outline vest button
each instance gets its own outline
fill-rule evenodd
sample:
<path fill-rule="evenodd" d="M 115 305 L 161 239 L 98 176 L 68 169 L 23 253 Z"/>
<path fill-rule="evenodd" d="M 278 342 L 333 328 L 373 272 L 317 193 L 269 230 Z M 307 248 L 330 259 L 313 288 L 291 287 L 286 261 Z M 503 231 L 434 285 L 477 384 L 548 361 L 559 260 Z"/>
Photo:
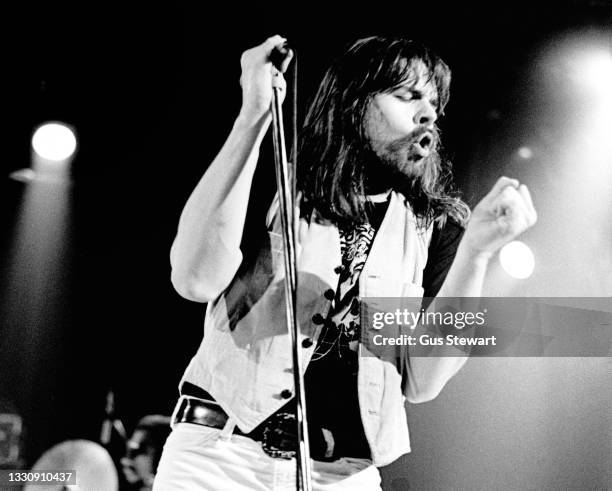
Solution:
<path fill-rule="evenodd" d="M 288 389 L 284 389 L 280 394 L 280 395 L 283 399 L 287 399 L 291 398 L 292 394 L 292 392 Z"/>
<path fill-rule="evenodd" d="M 302 342 L 302 347 L 307 348 L 311 347 L 313 344 L 313 340 L 310 338 L 305 338 Z"/>
<path fill-rule="evenodd" d="M 324 296 L 326 299 L 331 301 L 332 300 L 335 298 L 335 293 L 333 289 L 329 289 L 324 292 Z"/>
<path fill-rule="evenodd" d="M 320 313 L 317 313 L 312 316 L 312 322 L 315 324 L 319 325 L 324 323 L 326 321 Z"/>

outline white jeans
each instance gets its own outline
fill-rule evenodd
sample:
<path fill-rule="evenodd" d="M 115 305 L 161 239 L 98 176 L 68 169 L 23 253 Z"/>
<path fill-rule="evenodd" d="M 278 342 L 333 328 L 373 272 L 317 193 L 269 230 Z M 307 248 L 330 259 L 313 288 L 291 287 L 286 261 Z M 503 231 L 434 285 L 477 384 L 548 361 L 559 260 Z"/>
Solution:
<path fill-rule="evenodd" d="M 225 438 L 226 431 L 188 423 L 178 423 L 167 439 L 159 465 L 153 491 L 172 491 L 177 490 L 200 491 L 272 491 L 283 490 L 294 491 L 296 487 L 296 468 L 295 459 L 289 460 L 273 458 L 266 454 L 259 443 L 249 438 L 230 434 Z M 338 490 L 365 491 L 381 491 L 381 479 L 377 468 L 368 459 L 350 458 L 342 458 L 334 462 L 312 461 L 312 471 L 313 491 L 334 491 Z"/>

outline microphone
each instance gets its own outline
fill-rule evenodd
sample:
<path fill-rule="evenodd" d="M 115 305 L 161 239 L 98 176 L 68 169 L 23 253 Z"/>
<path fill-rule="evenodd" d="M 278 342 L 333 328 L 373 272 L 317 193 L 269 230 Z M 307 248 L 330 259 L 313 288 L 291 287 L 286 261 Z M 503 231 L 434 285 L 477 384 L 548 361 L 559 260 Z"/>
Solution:
<path fill-rule="evenodd" d="M 269 60 L 273 65 L 280 73 L 284 73 L 288 67 L 288 59 L 294 52 L 286 41 L 282 46 L 276 46 L 272 51 L 269 56 Z"/>

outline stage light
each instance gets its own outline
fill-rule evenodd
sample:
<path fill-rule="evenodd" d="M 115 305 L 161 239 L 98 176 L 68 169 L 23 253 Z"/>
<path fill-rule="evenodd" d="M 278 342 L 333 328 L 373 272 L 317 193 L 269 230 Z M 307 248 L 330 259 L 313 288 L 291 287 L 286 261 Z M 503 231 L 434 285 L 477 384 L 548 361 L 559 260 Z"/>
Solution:
<path fill-rule="evenodd" d="M 530 248 L 524 243 L 520 241 L 513 241 L 504 246 L 499 253 L 499 260 L 504 270 L 512 277 L 518 279 L 524 279 L 530 277 L 535 267 L 535 258 Z"/>
<path fill-rule="evenodd" d="M 577 81 L 587 89 L 594 91 L 596 95 L 609 97 L 612 92 L 612 54 L 609 50 L 599 49 L 584 54 L 577 60 L 576 67 L 576 72 L 574 78 Z"/>
<path fill-rule="evenodd" d="M 47 123 L 40 126 L 35 132 L 32 138 L 32 146 L 37 155 L 44 159 L 52 161 L 62 161 L 71 157 L 75 150 L 77 141 L 74 133 L 70 128 L 63 124 L 59 123 Z"/>
<path fill-rule="evenodd" d="M 523 146 L 518 149 L 517 153 L 519 157 L 525 160 L 530 160 L 533 156 L 533 152 L 529 147 Z"/>

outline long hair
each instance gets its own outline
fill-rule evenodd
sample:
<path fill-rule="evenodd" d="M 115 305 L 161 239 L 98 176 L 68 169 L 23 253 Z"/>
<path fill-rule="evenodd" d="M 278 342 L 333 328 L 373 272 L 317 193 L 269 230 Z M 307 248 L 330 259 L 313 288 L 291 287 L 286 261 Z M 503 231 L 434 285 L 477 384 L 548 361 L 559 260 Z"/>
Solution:
<path fill-rule="evenodd" d="M 366 217 L 365 189 L 366 167 L 372 159 L 372 149 L 365 131 L 365 115 L 373 96 L 380 93 L 390 93 L 405 84 L 413 74 L 414 61 L 421 60 L 437 90 L 439 102 L 437 111 L 440 116 L 449 99 L 450 69 L 440 58 L 423 45 L 401 38 L 371 37 L 356 41 L 327 71 L 310 106 L 301 135 L 298 157 L 297 182 L 307 210 L 315 208 L 322 218 L 339 225 L 361 223 Z M 449 215 L 463 225 L 469 217 L 469 207 L 450 190 L 451 164 L 440 157 L 440 151 L 433 151 L 421 172 L 399 189 L 408 200 L 415 214 L 428 224 L 435 219 L 441 225 Z"/>

